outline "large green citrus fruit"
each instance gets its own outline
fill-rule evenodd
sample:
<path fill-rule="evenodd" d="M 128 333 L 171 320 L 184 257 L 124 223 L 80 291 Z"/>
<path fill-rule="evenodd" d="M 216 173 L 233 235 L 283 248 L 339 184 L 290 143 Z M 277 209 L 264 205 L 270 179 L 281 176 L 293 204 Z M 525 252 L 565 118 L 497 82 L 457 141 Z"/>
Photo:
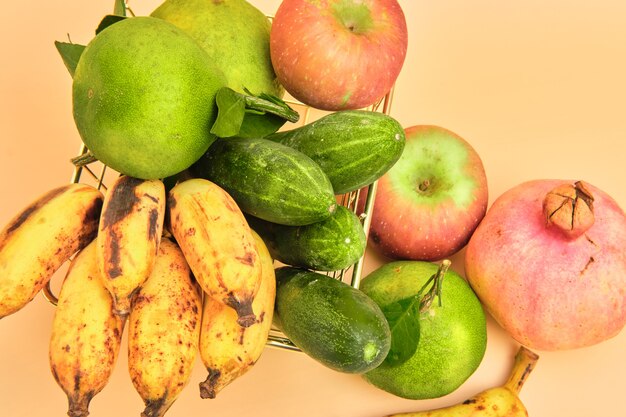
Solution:
<path fill-rule="evenodd" d="M 206 151 L 215 138 L 209 131 L 216 117 L 215 93 L 226 84 L 225 76 L 215 67 L 206 53 L 190 36 L 172 24 L 153 17 L 132 17 L 113 24 L 102 31 L 88 44 L 79 61 L 73 78 L 73 112 L 77 128 L 83 141 L 96 158 L 121 173 L 140 178 L 161 178 L 178 173 L 191 165 Z"/>
<path fill-rule="evenodd" d="M 453 271 L 448 270 L 441 281 L 440 296 L 433 299 L 429 307 L 416 316 L 419 321 L 419 340 L 415 352 L 404 362 L 391 365 L 385 362 L 380 366 L 364 374 L 364 378 L 374 385 L 397 396 L 412 399 L 425 399 L 441 397 L 457 389 L 477 369 L 485 353 L 487 337 L 485 316 L 480 302 L 464 279 Z M 360 289 L 369 296 L 385 311 L 389 305 L 416 295 L 420 292 L 431 276 L 436 275 L 438 268 L 437 264 L 421 261 L 396 261 L 384 265 L 370 274 L 361 281 Z M 426 285 L 426 291 L 430 290 L 430 285 Z"/>
<path fill-rule="evenodd" d="M 198 0 L 166 0 L 150 14 L 174 24 L 186 32 L 197 41 L 226 76 L 230 88 L 243 93 L 245 88 L 255 94 L 266 93 L 281 97 L 284 91 L 278 82 L 271 62 L 269 41 L 271 24 L 267 17 L 247 0 L 222 0 L 218 1 Z"/>

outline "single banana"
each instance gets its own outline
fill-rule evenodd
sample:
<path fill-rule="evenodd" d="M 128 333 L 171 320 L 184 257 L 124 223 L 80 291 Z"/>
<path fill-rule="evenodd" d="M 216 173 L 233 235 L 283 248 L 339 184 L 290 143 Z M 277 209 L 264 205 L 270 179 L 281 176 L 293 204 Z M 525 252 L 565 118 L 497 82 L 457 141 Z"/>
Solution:
<path fill-rule="evenodd" d="M 49 351 L 50 366 L 53 376 L 68 397 L 69 406 L 68 417 L 83 417 L 89 414 L 88 409 L 91 399 L 105 387 L 114 368 L 121 341 L 124 323 L 122 318 L 113 313 L 113 304 L 111 296 L 104 286 L 100 274 L 96 258 L 96 245 L 94 241 L 77 254 L 70 265 L 68 272 L 62 284 L 53 320 Z"/>
<path fill-rule="evenodd" d="M 168 198 L 168 223 L 171 232 L 180 246 L 195 276 L 205 293 L 231 307 L 237 312 L 239 325 L 246 327 L 255 323 L 252 303 L 261 279 L 261 266 L 253 236 L 243 214 L 232 197 L 216 184 L 204 179 L 190 179 L 176 185 L 170 192 Z"/>
<path fill-rule="evenodd" d="M 266 246 L 259 236 L 253 230 L 253 234 L 261 261 L 262 275 L 260 286 L 252 304 L 253 310 L 257 318 L 256 322 L 250 326 L 245 328 L 238 325 L 236 312 L 218 300 L 205 296 L 203 306 L 202 326 L 200 336 L 200 355 L 203 362 L 208 371 L 208 378 L 200 384 L 200 393 L 202 398 L 215 398 L 217 393 L 233 381 L 244 374 L 254 365 L 261 355 L 267 342 L 273 315 L 276 287 L 273 260 Z"/>
<path fill-rule="evenodd" d="M 162 238 L 154 268 L 150 277 L 134 296 L 129 316 L 128 341 L 128 365 L 132 383 L 146 405 L 141 417 L 156 417 L 163 416 L 187 384 L 191 374 L 198 349 L 202 302 L 200 289 L 196 282 L 182 253 L 176 244 L 167 238 Z"/>
<path fill-rule="evenodd" d="M 540 356 L 521 345 L 515 358 L 512 370 L 506 383 L 502 386 L 488 389 L 456 405 L 429 411 L 402 413 L 391 415 L 387 417 L 527 417 L 528 413 L 524 405 L 519 397 L 519 393 L 526 379 L 533 369 Z"/>
<path fill-rule="evenodd" d="M 53 274 L 73 255 L 93 240 L 96 236 L 103 197 L 100 191 L 88 185 L 71 183 L 51 190 L 38 198 L 13 218 L 0 233 L 0 319 L 15 312 L 27 305 L 49 281 Z"/>
<path fill-rule="evenodd" d="M 162 234 L 165 209 L 165 190 L 162 180 L 144 180 L 122 175 L 111 184 L 104 199 L 97 240 L 98 245 L 97 254 L 105 285 L 114 298 L 114 310 L 121 315 L 129 314 L 131 296 L 149 277 L 154 264 Z"/>

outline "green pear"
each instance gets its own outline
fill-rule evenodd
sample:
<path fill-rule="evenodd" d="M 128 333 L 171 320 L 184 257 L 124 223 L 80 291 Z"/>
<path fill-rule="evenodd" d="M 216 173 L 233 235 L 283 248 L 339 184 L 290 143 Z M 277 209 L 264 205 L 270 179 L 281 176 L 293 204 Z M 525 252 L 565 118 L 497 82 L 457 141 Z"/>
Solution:
<path fill-rule="evenodd" d="M 229 87 L 236 91 L 243 93 L 245 88 L 256 95 L 266 93 L 281 97 L 284 91 L 277 80 L 271 61 L 269 40 L 271 23 L 268 18 L 258 9 L 245 0 L 167 0 L 152 12 L 151 16 L 160 18 L 172 23 L 185 31 L 199 43 L 215 63 L 226 75 Z"/>
<path fill-rule="evenodd" d="M 189 35 L 172 24 L 157 18 L 144 16 L 128 18 L 115 23 L 98 33 L 86 47 L 77 65 L 73 80 L 73 112 L 76 125 L 83 142 L 97 159 L 120 173 L 143 179 L 164 178 L 182 171 L 196 161 L 216 138 L 209 132 L 217 115 L 215 95 L 220 88 L 226 85 L 226 79 L 204 51 Z"/>

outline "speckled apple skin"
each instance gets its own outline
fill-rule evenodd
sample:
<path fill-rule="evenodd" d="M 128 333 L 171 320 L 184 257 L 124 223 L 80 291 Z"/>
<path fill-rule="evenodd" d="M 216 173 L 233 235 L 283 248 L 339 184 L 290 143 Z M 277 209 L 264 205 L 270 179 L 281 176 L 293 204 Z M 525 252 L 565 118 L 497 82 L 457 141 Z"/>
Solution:
<path fill-rule="evenodd" d="M 557 229 L 548 226 L 542 210 L 543 199 L 547 193 L 559 185 L 575 182 L 564 180 L 535 180 L 523 183 L 503 193 L 493 204 L 468 243 L 465 261 L 466 276 L 472 287 L 495 320 L 518 342 L 532 349 L 551 351 L 579 348 L 593 345 L 617 335 L 626 323 L 626 217 L 623 211 L 609 195 L 594 186 L 587 184 L 594 197 L 594 224 L 582 235 L 574 239 L 569 239 Z"/>
<path fill-rule="evenodd" d="M 342 22 L 332 16 L 333 7 L 341 0 L 285 0 L 280 5 L 273 20 L 270 36 L 271 61 L 279 81 L 293 97 L 312 107 L 324 110 L 342 110 L 363 108 L 375 103 L 388 93 L 398 77 L 406 56 L 408 41 L 408 32 L 404 14 L 397 0 L 370 0 L 353 2 L 367 6 L 372 18 L 371 26 L 363 33 L 355 34 L 349 27 L 350 21 Z"/>
<path fill-rule="evenodd" d="M 405 128 L 406 146 L 400 159 L 378 182 L 369 235 L 370 241 L 379 252 L 390 259 L 437 261 L 455 254 L 465 246 L 487 210 L 488 196 L 487 176 L 479 155 L 469 142 L 450 130 L 435 125 L 418 125 Z M 434 187 L 443 187 L 433 196 L 425 195 L 417 191 L 418 183 L 425 179 L 430 179 Z"/>

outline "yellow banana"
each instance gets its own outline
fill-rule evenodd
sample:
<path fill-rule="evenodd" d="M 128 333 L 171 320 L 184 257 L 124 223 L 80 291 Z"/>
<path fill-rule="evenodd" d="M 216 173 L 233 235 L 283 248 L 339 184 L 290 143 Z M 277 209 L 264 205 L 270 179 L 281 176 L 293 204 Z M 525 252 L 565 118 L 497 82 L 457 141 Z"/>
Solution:
<path fill-rule="evenodd" d="M 103 199 L 102 193 L 93 187 L 83 184 L 68 184 L 49 191 L 37 199 L 13 218 L 0 233 L 0 319 L 19 310 L 29 303 L 46 284 L 63 263 L 95 238 Z"/>
<path fill-rule="evenodd" d="M 215 398 L 216 394 L 226 386 L 249 370 L 260 357 L 267 342 L 273 315 L 276 288 L 273 261 L 269 252 L 261 238 L 253 230 L 253 234 L 261 261 L 262 275 L 260 286 L 252 304 L 253 310 L 257 318 L 256 322 L 250 326 L 245 328 L 238 325 L 236 312 L 218 300 L 207 296 L 204 299 L 199 351 L 203 362 L 208 371 L 208 378 L 200 384 L 201 398 Z"/>
<path fill-rule="evenodd" d="M 512 370 L 506 383 L 502 386 L 488 389 L 470 398 L 459 404 L 448 407 L 427 411 L 394 414 L 387 417 L 527 417 L 528 413 L 524 405 L 519 397 L 519 393 L 526 379 L 534 367 L 539 357 L 533 352 L 522 346 L 516 355 Z"/>
<path fill-rule="evenodd" d="M 122 175 L 111 184 L 104 199 L 97 240 L 97 248 L 98 260 L 106 287 L 113 296 L 115 311 L 122 316 L 129 313 L 131 295 L 148 279 L 153 267 L 162 233 L 165 208 L 165 191 L 163 183 L 159 180 L 144 180 Z"/>
<path fill-rule="evenodd" d="M 204 179 L 190 179 L 176 185 L 170 192 L 168 198 L 168 218 L 170 231 L 180 246 L 195 276 L 205 293 L 231 307 L 237 312 L 239 325 L 245 327 L 255 323 L 252 303 L 261 279 L 261 267 L 253 236 L 243 214 L 230 195 L 216 184 Z"/>
<path fill-rule="evenodd" d="M 88 409 L 91 399 L 104 388 L 108 381 L 116 361 L 121 341 L 124 323 L 123 319 L 113 313 L 111 296 L 103 285 L 96 259 L 96 245 L 94 241 L 81 251 L 73 260 L 61 288 L 53 321 L 49 350 L 49 357 L 52 374 L 68 397 L 69 407 L 68 416 L 73 417 L 83 417 L 89 414 Z"/>
<path fill-rule="evenodd" d="M 202 304 L 201 291 L 194 279 L 186 261 L 178 246 L 167 238 L 163 238 L 159 247 L 159 252 L 151 275 L 135 295 L 132 302 L 128 328 L 128 366 L 132 382 L 146 406 L 141 417 L 156 417 L 163 416 L 188 382 L 194 363 L 198 348 Z"/>

